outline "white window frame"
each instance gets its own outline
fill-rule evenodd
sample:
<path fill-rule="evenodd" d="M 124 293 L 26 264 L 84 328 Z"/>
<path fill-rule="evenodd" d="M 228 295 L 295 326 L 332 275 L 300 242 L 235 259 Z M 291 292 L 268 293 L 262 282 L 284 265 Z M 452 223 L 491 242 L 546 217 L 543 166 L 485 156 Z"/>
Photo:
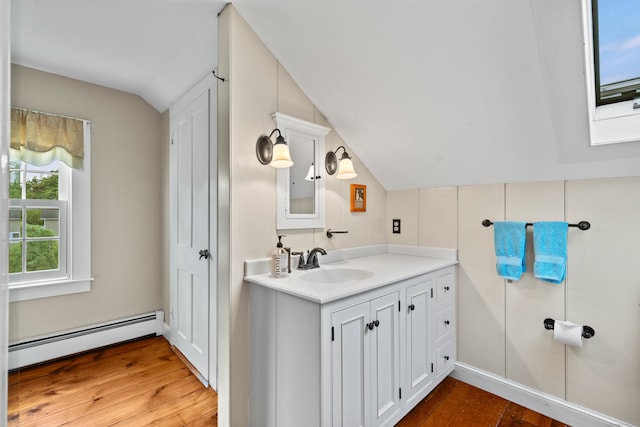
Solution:
<path fill-rule="evenodd" d="M 91 291 L 91 273 L 91 166 L 90 121 L 84 120 L 84 149 L 83 170 L 69 169 L 68 173 L 59 173 L 59 185 L 60 199 L 66 200 L 67 208 L 68 226 L 66 231 L 67 271 L 64 277 L 14 282 L 9 283 L 10 302 L 20 301 L 64 295 Z"/>
<path fill-rule="evenodd" d="M 588 115 L 590 135 L 590 145 L 593 146 L 640 141 L 640 109 L 633 109 L 633 100 L 625 101 L 608 105 L 596 106 L 595 79 L 595 72 L 593 48 L 592 5 L 592 0 L 582 0 L 583 18 L 583 30 L 585 53 L 585 70 L 587 94 Z"/>

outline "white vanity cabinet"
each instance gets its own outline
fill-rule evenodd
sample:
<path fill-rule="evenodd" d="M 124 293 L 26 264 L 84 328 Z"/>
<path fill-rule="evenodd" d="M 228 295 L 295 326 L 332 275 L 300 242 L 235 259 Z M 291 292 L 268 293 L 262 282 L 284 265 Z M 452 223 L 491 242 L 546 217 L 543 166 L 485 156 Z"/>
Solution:
<path fill-rule="evenodd" d="M 400 341 L 399 310 L 400 298 L 397 290 L 393 292 L 359 304 L 337 310 L 331 313 L 332 343 L 331 347 L 332 409 L 332 426 L 383 426 L 400 408 L 400 362 L 399 345 Z"/>
<path fill-rule="evenodd" d="M 443 379 L 453 370 L 455 359 L 455 266 L 450 266 L 391 283 L 323 303 L 305 295 L 297 295 L 251 280 L 251 349 L 250 425 L 279 427 L 300 426 L 393 426 L 430 392 Z"/>
<path fill-rule="evenodd" d="M 429 276 L 422 281 L 406 288 L 406 330 L 405 375 L 406 379 L 405 396 L 408 404 L 417 404 L 423 397 L 423 391 L 431 385 L 434 379 L 433 344 L 433 322 L 428 321 L 431 314 L 431 303 L 433 292 L 433 278 Z"/>
<path fill-rule="evenodd" d="M 449 272 L 445 271 L 435 277 L 436 294 L 436 298 L 434 306 L 435 312 L 435 327 L 436 335 L 435 339 L 436 351 L 436 372 L 438 379 L 442 379 L 452 371 L 456 353 L 455 344 L 455 299 L 454 295 L 455 279 L 454 270 Z"/>

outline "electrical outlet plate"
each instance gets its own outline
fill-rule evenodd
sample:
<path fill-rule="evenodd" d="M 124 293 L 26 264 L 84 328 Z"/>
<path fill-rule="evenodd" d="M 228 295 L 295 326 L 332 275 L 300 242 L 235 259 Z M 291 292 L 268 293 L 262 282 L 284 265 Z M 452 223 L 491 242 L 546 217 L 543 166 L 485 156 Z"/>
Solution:
<path fill-rule="evenodd" d="M 393 219 L 392 222 L 392 233 L 395 234 L 400 234 L 401 232 L 401 220 L 399 219 Z"/>

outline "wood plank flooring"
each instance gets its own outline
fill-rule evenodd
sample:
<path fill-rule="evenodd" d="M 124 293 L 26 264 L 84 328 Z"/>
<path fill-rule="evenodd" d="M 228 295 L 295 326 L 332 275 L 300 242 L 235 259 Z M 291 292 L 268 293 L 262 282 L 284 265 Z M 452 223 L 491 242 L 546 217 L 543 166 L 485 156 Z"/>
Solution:
<path fill-rule="evenodd" d="M 470 385 L 452 378 L 448 377 L 396 425 L 396 427 L 425 427 L 429 426 L 502 427 L 530 427 L 534 426 L 555 427 L 569 427 L 564 424 Z"/>
<path fill-rule="evenodd" d="M 217 423 L 217 395 L 213 390 L 205 388 L 174 352 L 164 337 L 154 337 L 86 353 L 13 373 L 9 375 L 8 426 L 83 426 L 166 426 L 215 427 Z M 448 378 L 398 423 L 398 427 L 456 426 L 527 427 L 533 426 L 560 427 L 566 425 L 452 378 Z"/>
<path fill-rule="evenodd" d="M 217 426 L 217 395 L 212 389 L 204 387 L 173 351 L 164 337 L 154 337 L 86 353 L 13 373 L 9 375 L 8 426 L 148 426 Z"/>

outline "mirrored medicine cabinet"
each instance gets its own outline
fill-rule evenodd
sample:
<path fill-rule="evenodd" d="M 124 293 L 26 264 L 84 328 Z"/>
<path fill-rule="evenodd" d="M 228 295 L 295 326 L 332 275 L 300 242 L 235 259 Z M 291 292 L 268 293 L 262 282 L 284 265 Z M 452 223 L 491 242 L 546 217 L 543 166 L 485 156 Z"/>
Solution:
<path fill-rule="evenodd" d="M 325 137 L 331 129 L 323 126 L 277 112 L 272 115 L 276 123 L 289 147 L 291 157 L 294 163 L 291 167 L 277 170 L 277 202 L 276 229 L 293 229 L 324 228 L 325 197 L 324 193 L 326 174 L 324 170 L 324 147 Z"/>

